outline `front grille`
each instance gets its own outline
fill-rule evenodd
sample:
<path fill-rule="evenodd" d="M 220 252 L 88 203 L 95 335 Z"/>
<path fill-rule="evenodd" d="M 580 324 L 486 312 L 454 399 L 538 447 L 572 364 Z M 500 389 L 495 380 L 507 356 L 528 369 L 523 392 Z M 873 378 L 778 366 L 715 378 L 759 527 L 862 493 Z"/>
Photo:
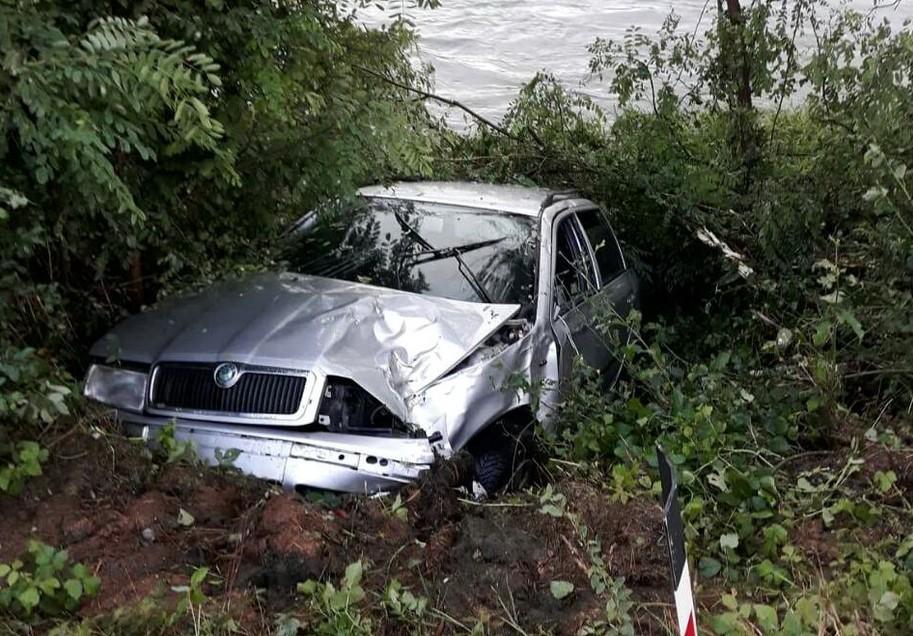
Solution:
<path fill-rule="evenodd" d="M 215 365 L 161 364 L 155 369 L 151 400 L 152 407 L 161 410 L 194 411 L 231 414 L 280 416 L 298 413 L 307 379 L 302 375 L 291 375 L 280 372 L 244 369 L 236 384 L 228 388 L 221 388 L 215 383 L 214 376 Z"/>

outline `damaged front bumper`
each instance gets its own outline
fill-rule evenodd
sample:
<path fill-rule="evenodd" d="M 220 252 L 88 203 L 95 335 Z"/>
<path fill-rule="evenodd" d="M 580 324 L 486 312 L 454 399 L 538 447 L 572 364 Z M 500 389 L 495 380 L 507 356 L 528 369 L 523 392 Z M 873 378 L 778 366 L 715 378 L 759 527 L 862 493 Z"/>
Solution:
<path fill-rule="evenodd" d="M 313 488 L 356 493 L 371 493 L 393 488 L 416 479 L 422 471 L 428 469 L 444 449 L 423 438 L 399 438 L 320 432 L 305 432 L 279 428 L 242 426 L 178 419 L 168 420 L 161 418 L 122 413 L 120 417 L 127 434 L 154 443 L 164 427 L 173 423 L 175 439 L 192 443 L 196 454 L 204 461 L 211 464 L 229 463 L 245 473 L 280 484 L 287 489 L 302 489 Z"/>

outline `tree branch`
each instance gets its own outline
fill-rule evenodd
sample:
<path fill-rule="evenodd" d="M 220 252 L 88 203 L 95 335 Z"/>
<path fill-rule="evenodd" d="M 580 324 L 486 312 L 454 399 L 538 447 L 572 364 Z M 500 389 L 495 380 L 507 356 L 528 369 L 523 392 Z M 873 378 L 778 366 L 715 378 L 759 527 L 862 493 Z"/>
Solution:
<path fill-rule="evenodd" d="M 365 67 L 357 66 L 359 70 L 398 88 L 414 93 L 425 99 L 430 99 L 462 110 L 478 122 L 507 137 L 522 143 L 523 139 L 510 131 L 486 118 L 471 108 L 454 99 L 441 96 L 419 88 L 402 83 L 381 73 Z M 536 133 L 530 129 L 526 129 L 537 145 L 544 147 L 543 143 Z"/>

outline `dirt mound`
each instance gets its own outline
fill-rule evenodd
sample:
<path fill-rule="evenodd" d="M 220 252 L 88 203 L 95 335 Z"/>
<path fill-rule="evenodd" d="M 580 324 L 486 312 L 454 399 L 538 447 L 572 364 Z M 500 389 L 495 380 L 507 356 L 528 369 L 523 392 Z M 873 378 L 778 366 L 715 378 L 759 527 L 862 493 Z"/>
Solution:
<path fill-rule="evenodd" d="M 0 497 L 0 562 L 18 557 L 31 537 L 69 550 L 72 559 L 84 563 L 102 579 L 102 592 L 80 610 L 82 615 L 98 615 L 156 594 L 166 606 L 179 598 L 170 587 L 185 584 L 195 568 L 206 564 L 222 583 L 206 591 L 211 598 L 227 601 L 241 613 L 240 620 L 255 634 L 263 624 L 254 609 L 265 600 L 264 611 L 300 612 L 296 584 L 308 579 L 339 580 L 349 563 L 361 559 L 368 565 L 363 586 L 378 593 L 394 578 L 413 589 L 458 620 L 473 624 L 481 616 L 498 616 L 491 625 L 498 632 L 498 619 L 566 634 L 575 632 L 588 618 L 600 613 L 600 602 L 589 589 L 589 557 L 570 520 L 540 513 L 536 499 L 523 496 L 489 504 L 469 503 L 455 487 L 465 482 L 467 458 L 445 463 L 399 493 L 400 503 L 394 507 L 394 498 L 343 497 L 311 502 L 256 480 L 182 464 L 161 466 L 153 462 L 146 450 L 115 435 L 96 437 L 76 432 L 54 450 L 43 476 L 30 482 L 23 497 Z M 616 505 L 586 483 L 559 484 L 575 512 L 601 541 L 609 575 L 626 577 L 636 592 L 652 599 L 668 595 L 659 506 L 638 500 Z M 576 591 L 559 602 L 549 591 L 554 580 L 570 581 Z M 250 592 L 256 587 L 266 592 L 256 602 Z M 452 625 L 442 620 L 440 632 L 452 632 Z"/>

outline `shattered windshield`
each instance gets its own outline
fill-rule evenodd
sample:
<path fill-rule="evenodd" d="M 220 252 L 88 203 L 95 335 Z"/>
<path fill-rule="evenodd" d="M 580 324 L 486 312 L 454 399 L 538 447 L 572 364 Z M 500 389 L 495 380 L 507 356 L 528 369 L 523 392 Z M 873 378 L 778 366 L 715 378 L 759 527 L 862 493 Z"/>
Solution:
<path fill-rule="evenodd" d="M 406 291 L 464 301 L 533 305 L 537 254 L 536 218 L 451 205 L 380 199 L 366 199 L 356 207 L 337 211 L 324 210 L 304 228 L 293 232 L 284 255 L 290 271 L 376 285 Z"/>

